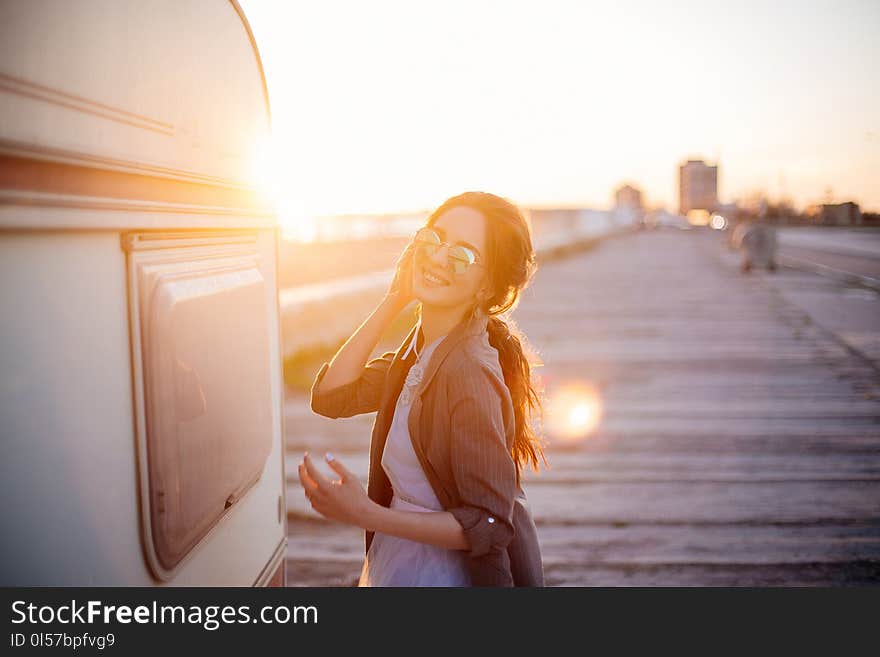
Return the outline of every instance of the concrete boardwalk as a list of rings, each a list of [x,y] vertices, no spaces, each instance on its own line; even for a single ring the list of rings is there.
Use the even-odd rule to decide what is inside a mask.
[[[568,445],[552,436],[547,453],[552,468],[529,477],[526,488],[538,523],[548,585],[828,585],[880,583],[880,376],[875,362],[815,322],[787,294],[805,286],[826,284],[814,275],[794,272],[739,274],[739,258],[711,231],[656,231],[611,238],[592,251],[543,266],[514,316],[546,362],[540,370],[549,397],[569,382],[593,385],[603,408],[598,428],[583,440]],[[289,585],[343,585],[355,580],[363,560],[361,531],[324,521],[311,512],[296,479],[296,464],[304,450],[331,450],[364,476],[372,416],[332,421],[312,415],[303,396],[290,398],[286,407],[290,520]]]

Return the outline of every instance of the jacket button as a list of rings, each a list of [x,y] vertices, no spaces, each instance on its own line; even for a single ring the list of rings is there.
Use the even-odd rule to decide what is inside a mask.
[[[489,523],[493,523],[495,522],[495,518],[490,516],[487,520]]]

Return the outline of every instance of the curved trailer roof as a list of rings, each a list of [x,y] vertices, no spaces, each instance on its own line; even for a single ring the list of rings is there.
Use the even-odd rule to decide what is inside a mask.
[[[270,121],[266,84],[257,48],[245,17],[235,1],[166,0],[137,3],[97,0],[59,1],[31,0],[0,5],[0,227],[124,228],[179,227],[247,227],[274,225],[273,213],[253,188],[252,172],[260,143],[268,138]]]

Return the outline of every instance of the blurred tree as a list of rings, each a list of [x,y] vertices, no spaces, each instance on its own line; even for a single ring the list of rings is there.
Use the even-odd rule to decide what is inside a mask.
[[[758,189],[750,192],[736,203],[744,219],[766,221],[770,223],[807,223],[808,219],[804,213],[798,210],[790,198],[784,197],[774,200],[769,199],[765,191]]]

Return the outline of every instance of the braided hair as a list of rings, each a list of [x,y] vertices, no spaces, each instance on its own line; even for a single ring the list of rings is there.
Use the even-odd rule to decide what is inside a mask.
[[[466,192],[448,199],[431,213],[427,221],[429,226],[448,210],[457,207],[468,207],[481,213],[486,218],[489,285],[489,295],[479,299],[476,306],[489,316],[487,327],[490,345],[497,350],[505,382],[511,394],[515,418],[515,437],[511,451],[517,470],[517,481],[523,467],[529,465],[537,472],[540,459],[546,464],[541,440],[534,429],[533,420],[539,419],[542,405],[541,396],[532,381],[530,359],[538,361],[525,337],[507,315],[517,305],[521,291],[529,284],[537,268],[529,222],[520,209],[508,200],[486,192]]]

